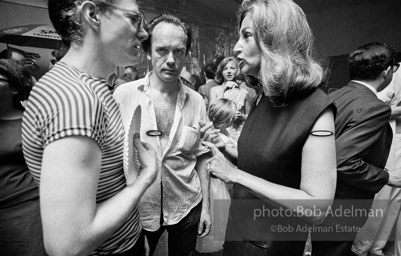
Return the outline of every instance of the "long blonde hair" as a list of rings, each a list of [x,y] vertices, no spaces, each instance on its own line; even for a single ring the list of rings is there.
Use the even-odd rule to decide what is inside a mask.
[[[285,100],[290,95],[312,90],[319,86],[323,82],[324,74],[323,69],[313,56],[313,45],[314,37],[308,24],[304,13],[300,7],[291,0],[244,0],[238,13],[239,27],[246,15],[250,15],[253,22],[254,34],[261,56],[261,65],[259,75],[260,82],[262,83],[264,92],[268,95]]]

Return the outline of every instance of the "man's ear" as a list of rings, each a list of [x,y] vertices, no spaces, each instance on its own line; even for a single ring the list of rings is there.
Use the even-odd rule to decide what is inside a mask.
[[[99,20],[99,9],[96,5],[96,4],[90,1],[84,1],[79,8],[81,8],[82,17],[91,28],[97,31],[100,23]]]
[[[384,77],[388,77],[392,71],[393,67],[391,65],[389,66],[385,69],[382,71],[382,73]]]

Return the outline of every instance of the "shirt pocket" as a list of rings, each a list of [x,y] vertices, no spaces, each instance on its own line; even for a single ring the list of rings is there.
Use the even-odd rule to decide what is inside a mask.
[[[187,155],[194,154],[195,150],[197,147],[199,143],[199,129],[189,126],[184,126],[179,140],[178,146],[178,150]]]

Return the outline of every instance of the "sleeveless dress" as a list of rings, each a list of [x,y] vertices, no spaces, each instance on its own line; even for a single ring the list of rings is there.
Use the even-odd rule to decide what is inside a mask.
[[[302,150],[305,143],[315,122],[321,113],[329,107],[335,109],[333,103],[322,90],[317,89],[306,94],[293,96],[288,99],[285,106],[279,107],[271,102],[270,97],[264,96],[252,108],[244,125],[238,143],[238,168],[253,175],[274,183],[297,189],[300,189],[301,173]],[[264,210],[256,213],[273,213],[274,209],[278,211],[280,206],[271,202],[267,203],[259,199],[248,189],[238,184],[234,184],[230,212],[226,234],[226,242],[224,256],[234,252],[230,248],[228,241],[247,241],[265,252],[256,255],[302,255],[307,238],[308,232],[276,232],[273,226],[278,223],[284,226],[289,224],[291,220],[272,216],[263,216],[255,219],[255,210]],[[242,245],[243,252],[240,248],[235,248],[236,255],[251,255]],[[300,219],[296,218],[296,223],[304,223]]]

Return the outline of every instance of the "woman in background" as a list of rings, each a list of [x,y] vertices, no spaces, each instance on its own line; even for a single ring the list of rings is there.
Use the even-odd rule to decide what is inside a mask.
[[[325,212],[331,204],[334,196],[336,180],[336,167],[334,125],[334,105],[325,93],[319,89],[324,77],[322,68],[312,57],[313,36],[302,9],[291,0],[244,0],[240,8],[239,15],[240,37],[234,49],[241,71],[244,75],[257,78],[263,89],[263,93],[259,96],[244,125],[238,143],[238,154],[237,167],[228,161],[213,143],[202,142],[213,150],[215,156],[208,161],[208,168],[211,174],[227,183],[234,183],[223,255],[302,255],[308,235],[307,231],[288,232],[276,230],[279,225],[296,229],[298,225],[306,225],[305,221],[320,223],[324,218]],[[282,215],[274,217],[255,215],[255,210],[260,210],[264,214],[283,209],[288,213],[297,213],[293,219]],[[203,138],[217,144],[218,139]],[[222,149],[227,148],[225,144]]]
[[[30,173],[24,159],[22,150],[21,131],[22,118],[24,109],[22,103],[27,100],[32,87],[30,79],[30,75],[24,67],[15,61],[10,59],[1,59],[0,64],[0,165],[0,251],[2,255],[25,256],[31,256],[45,255],[43,242],[39,203],[39,190]]]
[[[224,98],[228,99],[234,102],[238,111],[237,116],[238,118],[239,114],[245,115],[249,112],[250,108],[250,104],[247,100],[247,90],[240,88],[236,81],[239,74],[238,61],[233,57],[225,57],[220,63],[217,69],[215,79],[217,83],[221,85],[211,88],[210,97],[210,104],[213,104],[217,99]]]
[[[239,73],[238,61],[233,57],[225,57],[220,63],[217,69],[215,79],[217,83],[221,85],[211,88],[210,95],[210,100],[209,105],[214,104],[216,100],[223,98],[231,100],[235,104],[236,110],[236,115],[232,127],[229,128],[229,133],[237,140],[242,128],[243,123],[247,116],[250,110],[251,104],[249,100],[248,93],[246,89],[240,87],[238,82],[236,82],[238,77]]]

